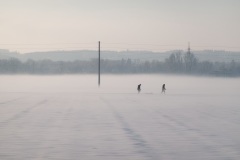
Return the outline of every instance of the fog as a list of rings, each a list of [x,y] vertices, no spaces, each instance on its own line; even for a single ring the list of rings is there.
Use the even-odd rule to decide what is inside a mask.
[[[51,92],[90,93],[127,93],[132,94],[136,93],[136,89],[138,84],[142,83],[142,94],[161,94],[161,87],[165,82],[167,89],[167,95],[180,94],[178,95],[187,94],[220,94],[229,95],[240,94],[240,84],[239,82],[240,78],[233,78],[205,77],[183,76],[165,75],[145,74],[125,75],[101,75],[101,85],[98,89],[98,76],[94,74],[90,75],[47,75],[43,76],[21,75],[0,75],[1,87],[1,92]]]
[[[47,76],[13,75],[0,75],[0,159],[8,160],[17,159],[31,160],[36,159],[65,159],[70,160],[89,159],[94,160],[119,159],[157,160],[161,159],[184,160],[223,160],[227,159],[236,160],[240,159],[240,106],[239,98],[240,94],[240,78],[216,78],[185,76],[161,75],[101,75],[101,86],[98,87],[97,75],[65,75]],[[162,84],[166,84],[166,94],[161,93]],[[140,94],[137,93],[137,84],[142,84]]]

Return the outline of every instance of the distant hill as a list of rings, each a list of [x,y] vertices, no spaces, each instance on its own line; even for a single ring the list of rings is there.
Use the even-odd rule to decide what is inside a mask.
[[[193,51],[193,52],[200,61],[204,61],[219,62],[231,62],[233,60],[237,62],[240,62],[240,50],[239,52],[223,51],[219,50],[221,51],[215,50],[205,50],[201,51]]]
[[[22,54],[15,52],[11,52],[7,50],[1,49],[0,50],[0,59],[3,59],[16,58],[22,61],[25,61],[29,59],[36,60],[51,59],[49,60],[56,61],[66,61],[85,60],[89,60],[93,59],[98,58],[98,51],[91,50],[87,50],[65,51],[60,51],[38,52],[34,52],[30,53]],[[184,51],[174,51],[162,52],[140,51],[119,51],[121,52],[113,51],[101,51],[101,58],[104,59],[116,60],[123,59],[129,59],[143,61],[150,61],[154,60],[163,61],[172,53],[178,52],[185,53]],[[233,60],[237,62],[240,62],[240,52],[220,51],[209,50],[206,50],[202,51],[192,51],[195,55],[200,61],[223,62],[229,62]]]

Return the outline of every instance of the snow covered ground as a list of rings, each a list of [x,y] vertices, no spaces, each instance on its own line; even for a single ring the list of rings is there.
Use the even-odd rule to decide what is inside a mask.
[[[132,160],[240,160],[240,78],[212,78],[154,75],[103,75],[101,87],[97,88],[97,75],[36,76],[16,75],[11,76],[0,76],[0,160],[7,160]],[[166,94],[161,94],[161,87],[164,82],[167,89]],[[137,95],[137,86],[141,82],[143,91]]]

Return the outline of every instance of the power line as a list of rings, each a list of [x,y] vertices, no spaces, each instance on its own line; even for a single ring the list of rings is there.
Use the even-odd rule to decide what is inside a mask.
[[[97,43],[95,42],[88,42],[84,43],[0,43],[0,45],[81,45],[92,44],[93,45]]]
[[[0,43],[0,48],[9,48],[12,50],[26,50],[23,52],[31,51],[32,50],[36,51],[41,50],[82,50],[97,50],[96,42],[74,42],[58,43],[52,42],[54,43]],[[102,50],[114,50],[121,51],[126,50],[143,51],[141,50],[148,51],[162,51],[181,50],[186,50],[187,48],[187,44],[167,44],[145,43],[138,43],[116,42],[101,42],[101,46]],[[240,50],[240,47],[236,46],[220,45],[213,45],[205,44],[207,45],[197,44],[191,44],[192,49],[196,51],[196,48],[206,50],[208,49],[213,50],[218,50],[220,49],[225,50],[229,49],[234,50]]]

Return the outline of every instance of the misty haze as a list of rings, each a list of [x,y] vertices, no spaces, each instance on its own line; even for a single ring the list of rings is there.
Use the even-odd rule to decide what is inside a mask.
[[[102,75],[101,88],[97,84],[97,75],[30,76],[26,75],[1,75],[0,79],[1,83],[0,90],[1,97],[0,118],[0,126],[1,130],[0,137],[0,158],[5,160],[16,159],[30,160],[35,159],[69,159],[73,160],[82,159],[130,159],[167,159],[182,160],[203,159],[212,160],[239,159],[240,140],[239,136],[240,130],[239,104],[240,89],[239,78],[213,78],[178,76],[156,75]],[[162,83],[166,84],[166,93],[161,93]],[[141,92],[137,94],[137,86],[141,82]]]
[[[240,52],[220,51],[207,50],[201,51],[191,51],[190,44],[187,51],[181,50],[163,52],[141,51],[123,51],[119,52],[115,51],[101,51],[101,73],[114,74],[141,74],[145,73],[158,74],[170,74],[193,75],[235,77],[240,76]],[[0,74],[32,74],[36,75],[55,74],[89,74],[97,73],[99,60],[98,51],[94,50],[59,51],[43,52],[36,52],[24,54],[20,54],[16,52],[11,52],[7,50],[0,50]]]
[[[0,137],[0,158],[5,160],[18,159],[24,160],[41,159],[91,160],[120,159],[133,159],[154,160],[163,159],[184,160],[201,159],[212,160],[239,159],[240,155],[239,121],[240,105],[239,101],[240,93],[240,64],[238,52],[215,51],[192,51],[189,45],[188,51],[170,51],[162,53],[147,51],[102,51],[100,60],[101,72],[100,81],[98,81],[98,51],[91,50],[69,51],[35,52],[26,54],[21,54],[0,49],[0,107],[0,126],[1,130]],[[161,89],[165,83],[165,92]]]
[[[174,0],[73,0],[0,0],[0,160],[240,160],[240,60],[240,0],[212,0],[208,1]]]

